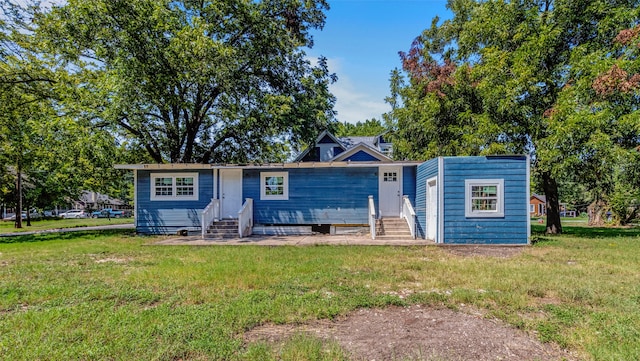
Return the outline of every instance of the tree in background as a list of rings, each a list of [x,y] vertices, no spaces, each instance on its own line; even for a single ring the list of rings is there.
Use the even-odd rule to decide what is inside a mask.
[[[541,185],[547,198],[547,233],[562,232],[559,208],[558,177],[564,177],[579,166],[588,169],[588,142],[572,134],[583,131],[586,125],[559,120],[560,114],[572,114],[585,109],[571,97],[572,85],[585,79],[579,65],[582,56],[589,54],[612,61],[615,57],[615,39],[621,30],[633,27],[638,19],[638,1],[610,1],[598,0],[577,2],[548,0],[519,2],[497,1],[450,0],[447,5],[454,17],[440,24],[437,18],[433,20],[432,26],[416,39],[409,52],[401,54],[403,69],[408,79],[406,85],[402,76],[392,76],[392,100],[397,106],[389,116],[395,123],[396,134],[395,151],[397,155],[420,159],[441,155],[530,154],[533,164],[533,174]],[[636,90],[626,99],[634,104],[631,108],[612,101],[609,105],[617,109],[617,117],[634,113],[638,99]],[[600,139],[616,143],[615,130],[599,133]],[[582,155],[572,157],[559,150],[567,144]],[[605,175],[609,168],[596,167],[599,174]],[[591,75],[590,87],[601,71]],[[564,157],[574,158],[574,162],[563,162]],[[585,123],[596,121],[591,116]]]
[[[363,121],[365,122],[358,122],[354,124],[345,122],[337,123],[335,132],[334,134],[339,137],[358,136],[376,136],[381,134],[388,129],[378,120],[373,118]]]
[[[640,183],[639,179],[640,157],[639,151],[640,139],[640,61],[638,57],[640,53],[640,26],[636,25],[611,36],[610,48],[596,48],[583,45],[575,47],[570,60],[570,80],[559,95],[558,100],[546,114],[549,134],[540,153],[542,157],[551,161],[554,172],[571,181],[582,183],[587,188],[591,202],[589,208],[589,225],[601,225],[608,219],[607,214],[612,213],[614,223],[626,224],[637,216],[640,205]]]
[[[95,124],[110,130],[144,148],[154,162],[238,162],[283,160],[288,154],[287,144],[293,147],[310,142],[333,120],[335,98],[328,92],[328,86],[336,77],[328,73],[326,60],[322,58],[313,66],[301,48],[313,44],[309,30],[323,27],[328,3],[324,0],[207,1],[139,0],[100,0],[90,1],[70,0],[37,18],[39,42],[82,79],[76,99]]]
[[[81,114],[63,111],[65,102],[76,95],[71,91],[77,85],[67,72],[64,64],[57,63],[39,53],[33,38],[33,30],[30,17],[39,10],[38,6],[21,7],[9,1],[0,1],[3,16],[1,24],[0,39],[0,157],[2,180],[13,179],[13,187],[2,181],[2,203],[16,205],[16,227],[22,228],[21,210],[67,203],[69,199],[76,199],[83,189],[95,189],[96,185],[104,181],[105,169],[111,169],[114,158],[115,140],[108,133],[92,128],[90,123],[82,120]]]

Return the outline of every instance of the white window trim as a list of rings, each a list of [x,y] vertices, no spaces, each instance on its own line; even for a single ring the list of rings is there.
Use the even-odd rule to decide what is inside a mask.
[[[531,204],[530,202],[529,207],[529,213],[535,213],[535,204]]]
[[[465,217],[470,218],[500,218],[504,217],[504,179],[467,179],[465,182]],[[484,211],[472,210],[471,193],[472,186],[497,186],[497,209],[494,211]]]
[[[289,200],[289,181],[288,172],[260,172],[260,200]],[[266,186],[265,182],[267,177],[283,177],[283,195],[266,195]]]
[[[150,176],[150,201],[170,201],[193,200],[198,200],[199,193],[198,180],[198,173],[152,173]],[[178,196],[176,189],[176,178],[194,178],[194,195],[182,195]],[[172,195],[169,196],[165,195],[156,195],[155,182],[155,178],[172,178]]]

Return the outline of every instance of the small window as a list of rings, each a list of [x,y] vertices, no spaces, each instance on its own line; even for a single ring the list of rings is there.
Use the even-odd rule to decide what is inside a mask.
[[[261,200],[288,200],[288,172],[261,172]]]
[[[155,195],[158,196],[172,196],[173,194],[173,178],[169,177],[157,177],[159,178],[155,178]]]
[[[163,174],[151,174],[151,200],[198,200],[198,173],[165,173]]]
[[[465,180],[465,217],[504,217],[504,179],[489,179],[487,180],[478,179],[474,180]]]
[[[386,182],[397,182],[397,172],[384,172],[383,175],[383,181]]]
[[[535,204],[530,204],[529,211],[530,213],[534,213],[535,211]]]

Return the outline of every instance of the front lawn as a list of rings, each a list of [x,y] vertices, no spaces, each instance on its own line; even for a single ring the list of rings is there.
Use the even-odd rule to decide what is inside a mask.
[[[443,247],[347,247],[343,246],[271,247],[249,246],[227,247],[144,246],[156,238],[135,236],[127,231],[81,232],[0,238],[0,360],[249,360],[276,359],[305,360],[338,360],[346,357],[332,345],[329,352],[319,352],[325,346],[309,340],[295,341],[279,353],[263,345],[243,345],[242,333],[264,323],[299,323],[316,319],[331,319],[357,308],[415,304],[443,306],[458,310],[463,304],[486,310],[489,317],[498,317],[546,342],[554,342],[592,360],[640,360],[640,229],[614,231],[566,226],[566,235],[550,237],[534,232],[537,244],[512,257],[469,257]]]
[[[132,216],[129,218],[114,218],[110,219],[104,218],[91,218],[69,219],[53,219],[31,220],[31,226],[27,226],[26,220],[23,220],[23,228],[18,229],[14,227],[14,221],[0,221],[0,234],[8,233],[21,232],[39,231],[52,229],[69,228],[92,226],[96,226],[116,224],[132,224],[134,220]]]

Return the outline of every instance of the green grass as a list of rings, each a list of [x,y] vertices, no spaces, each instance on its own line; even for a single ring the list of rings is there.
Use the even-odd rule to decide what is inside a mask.
[[[0,221],[0,234],[19,232],[39,231],[52,229],[65,228],[70,228],[90,226],[95,226],[115,224],[126,224],[133,223],[133,218],[113,218],[110,220],[106,218],[86,218],[82,219],[58,219],[36,220],[31,220],[31,226],[27,226],[26,220],[23,220],[23,228],[19,229],[14,227],[14,221]]]
[[[194,247],[144,246],[156,238],[135,236],[125,231],[81,232],[0,238],[0,359],[5,360],[300,360],[347,360],[347,356],[337,345],[298,335],[277,349],[267,344],[243,345],[242,332],[265,323],[300,323],[316,319],[331,319],[360,307],[379,307],[417,303],[458,308],[462,303],[485,309],[489,316],[497,317],[548,342],[553,342],[577,352],[583,360],[640,360],[640,230],[565,227],[566,234],[552,237],[542,234],[543,226],[534,226],[535,245],[512,258],[459,257],[437,247],[354,247],[332,246],[293,247]],[[391,292],[411,290],[410,296],[401,300]]]

